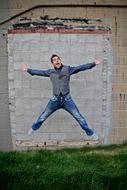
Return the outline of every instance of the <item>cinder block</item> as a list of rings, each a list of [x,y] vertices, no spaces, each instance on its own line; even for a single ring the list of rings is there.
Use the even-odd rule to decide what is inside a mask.
[[[9,46],[9,49],[12,51],[30,51],[30,41],[17,41],[19,42],[15,41],[17,42],[10,41],[12,42],[8,45],[10,46],[11,45],[13,49],[11,50]]]
[[[19,86],[25,88],[30,89],[31,88],[30,81],[28,80],[23,80],[22,82],[20,81],[21,82],[21,86]]]
[[[53,140],[65,140],[66,138],[66,137],[65,133],[51,133],[50,135],[50,139]]]
[[[24,74],[22,72],[18,71],[14,71],[13,77],[14,75],[14,81],[22,81],[24,77]]]
[[[15,117],[24,115],[24,107],[18,106],[16,106],[15,111]],[[12,120],[11,119],[11,121],[12,121]]]
[[[55,33],[57,34],[53,33],[55,34],[48,33],[50,34],[46,33],[45,35],[43,34],[40,35],[40,40],[41,42],[45,41],[43,42],[47,41],[45,42],[55,41],[56,42],[59,37],[59,34]]]
[[[18,81],[14,81],[14,87],[16,88],[20,88],[21,90],[22,86],[22,82],[17,80]]]
[[[40,44],[40,52],[43,59],[43,55],[46,53],[50,51],[50,47],[51,46],[47,45],[48,44],[44,42]],[[45,43],[45,44],[44,45],[44,43]]]
[[[70,34],[62,34],[64,35],[59,35],[57,40],[61,41],[59,42],[64,42],[69,43],[70,41]]]
[[[23,107],[24,106],[23,101],[23,99],[21,98],[16,98],[15,103],[16,107]]]
[[[74,141],[81,139],[79,140],[84,139],[85,139],[86,135],[83,131],[83,133],[77,133],[71,132],[69,133],[70,132],[66,133],[66,140],[71,140],[69,141],[73,140],[71,141],[75,140]]]
[[[71,34],[69,35],[70,39],[70,42],[75,42],[76,41],[77,43],[78,39],[78,34]]]
[[[26,93],[24,92],[24,95],[26,94],[26,95],[29,94],[29,95],[32,98],[40,97],[42,93],[41,90],[32,90],[32,89],[30,90],[29,89],[26,89],[26,90],[24,89],[26,91]],[[27,97],[27,96],[24,96],[24,97]],[[28,93],[26,94],[26,93]]]
[[[25,92],[23,88],[19,89],[17,89],[19,88],[15,89],[15,94],[13,95],[17,98],[25,97],[29,97],[29,90],[27,93],[25,89]],[[10,93],[11,93],[11,92],[10,91]]]
[[[23,132],[19,133],[17,133],[16,136],[16,140],[19,141],[27,141],[32,140],[32,136],[31,138],[28,134],[26,134]]]
[[[37,52],[31,51],[29,59],[30,63],[31,61],[35,62],[33,61],[38,62],[39,62],[41,54],[40,56],[40,52]]]
[[[35,133],[34,136],[35,141],[40,142],[42,142],[47,141],[51,139],[50,137],[50,133],[42,133],[38,131],[38,132]]]
[[[16,124],[15,133],[19,133],[17,134],[22,133],[23,133],[27,134],[28,130],[29,129],[24,127],[26,126],[23,124],[16,123],[18,124]]]
[[[26,34],[22,34],[24,35],[19,34],[15,34],[15,35],[14,39],[13,39],[16,44],[17,41],[17,44],[20,40],[20,42],[25,41],[25,42],[29,41],[27,42],[32,41],[30,42],[35,41],[40,41],[40,34],[38,33],[31,33],[31,35],[28,34],[30,33]]]
[[[50,53],[47,51],[41,54],[40,55],[40,62],[45,62],[43,61],[48,62],[50,61],[51,53]],[[54,51],[55,53],[55,50]],[[42,68],[43,70],[43,67]]]

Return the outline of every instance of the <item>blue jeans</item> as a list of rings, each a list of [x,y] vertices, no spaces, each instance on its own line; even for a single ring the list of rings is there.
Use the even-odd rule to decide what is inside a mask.
[[[32,128],[34,130],[35,130],[39,129],[44,121],[54,112],[59,109],[63,109],[70,113],[77,121],[85,132],[89,136],[93,135],[93,130],[89,128],[87,123],[85,119],[80,113],[78,109],[70,95],[71,94],[68,94],[64,96],[53,96],[49,101],[45,109],[40,115],[35,123],[33,123]]]

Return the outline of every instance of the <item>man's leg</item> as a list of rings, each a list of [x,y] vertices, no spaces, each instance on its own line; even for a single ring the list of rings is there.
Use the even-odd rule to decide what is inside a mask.
[[[42,123],[54,112],[58,109],[59,109],[59,103],[57,99],[58,98],[54,99],[56,98],[52,99],[48,102],[48,103],[45,109],[40,115],[35,123],[33,123],[31,130],[29,130],[28,134],[30,134],[41,127]]]
[[[80,113],[77,107],[71,97],[70,97],[66,99],[65,97],[65,102],[63,106],[63,109],[70,113],[78,122],[82,128],[84,131],[85,129],[85,131],[88,136],[92,136],[94,134],[93,130],[89,128],[87,123],[85,119]]]

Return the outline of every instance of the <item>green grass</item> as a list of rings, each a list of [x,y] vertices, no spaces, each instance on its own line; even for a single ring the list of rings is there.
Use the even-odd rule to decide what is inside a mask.
[[[0,152],[0,189],[3,190],[127,190],[127,143],[122,145],[99,146],[97,147],[87,147],[76,149],[66,149],[53,151],[49,150],[41,150],[25,152]]]

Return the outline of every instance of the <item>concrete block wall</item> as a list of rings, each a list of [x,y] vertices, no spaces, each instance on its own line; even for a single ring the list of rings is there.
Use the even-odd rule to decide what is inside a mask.
[[[30,68],[37,69],[47,69],[52,67],[50,61],[51,55],[55,53],[60,55],[63,64],[68,65],[79,65],[84,63],[93,62],[98,54],[102,57],[104,53],[103,53],[104,43],[105,43],[103,39],[107,39],[107,36],[100,34],[82,34],[46,33],[42,31],[42,33],[25,33],[9,34],[8,37],[9,73],[9,96],[11,103],[10,107],[12,136],[14,145],[20,141],[29,141],[33,140],[36,142],[53,141],[53,140],[57,141],[80,140],[87,138],[84,132],[76,121],[72,117],[72,116],[62,110],[58,111],[51,116],[47,120],[31,139],[27,134],[28,129],[31,127],[32,123],[36,120],[40,113],[45,107],[52,95],[52,87],[48,78],[43,77],[31,76],[27,73],[22,73],[18,70],[22,64],[27,64]],[[101,136],[103,136],[104,121],[106,116],[102,106],[107,104],[106,103],[102,103],[107,101],[105,89],[103,87],[104,80],[103,75],[106,69],[104,66],[108,60],[104,64],[96,67],[91,70],[80,73],[72,77],[70,83],[72,95],[82,114],[87,120],[89,125]],[[102,95],[103,94],[104,101],[103,102]]]

